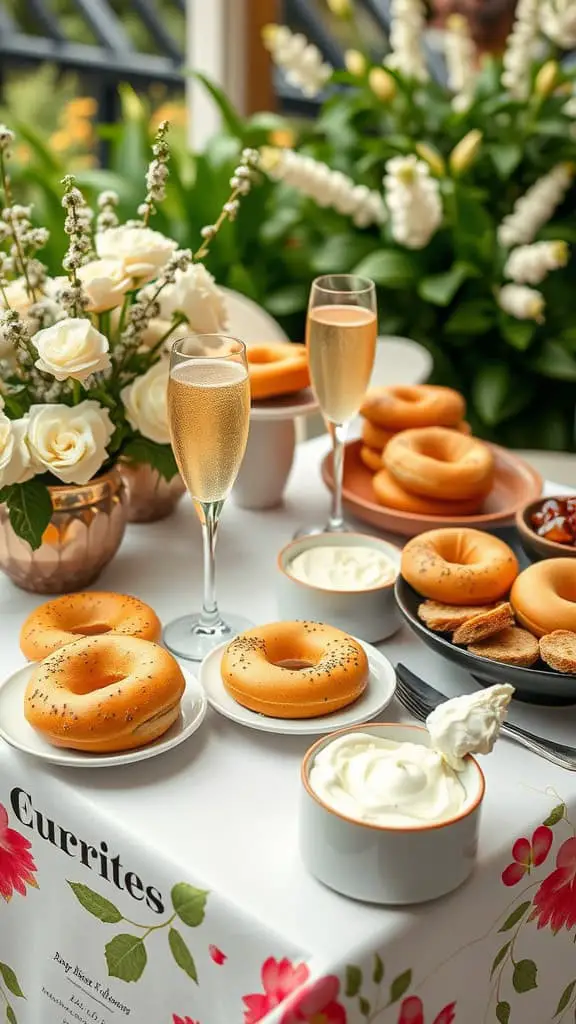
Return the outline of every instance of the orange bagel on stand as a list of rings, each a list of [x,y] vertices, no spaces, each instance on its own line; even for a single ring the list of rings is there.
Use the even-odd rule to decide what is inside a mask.
[[[510,600],[518,622],[536,636],[541,637],[558,630],[576,632],[576,562],[571,558],[550,558],[533,564],[519,574],[513,585]]]
[[[144,640],[157,641],[161,638],[161,623],[153,610],[143,602],[132,596],[106,592],[90,591],[65,595],[40,605],[25,620],[20,633],[20,645],[23,655],[31,661],[39,661],[58,649],[82,636],[92,636],[107,634],[136,637]]]
[[[397,431],[433,425],[454,427],[464,419],[466,408],[464,397],[451,388],[432,385],[416,385],[412,386],[390,386],[374,389],[368,393],[361,408],[361,414],[376,425],[390,431]]]
[[[81,638],[55,651],[34,668],[26,689],[23,711],[29,724],[54,746],[97,753],[125,751],[146,745],[164,734],[179,717],[181,698],[185,689],[184,676],[174,658],[158,644],[128,636],[97,636]]]
[[[426,532],[410,540],[402,551],[401,574],[418,593],[437,602],[450,605],[480,605],[499,600],[507,595],[518,574],[518,562],[511,548],[502,540],[479,530],[464,528],[445,528]]]
[[[396,480],[405,490],[427,497],[443,500],[463,500],[485,496],[491,488],[494,472],[494,458],[490,449],[482,442],[453,430],[440,427],[429,427],[403,431],[388,443],[383,456],[384,464]]]
[[[221,663],[221,675],[225,688],[237,703],[251,710],[270,717],[282,719],[304,719],[322,716],[350,705],[362,695],[368,683],[369,671],[368,659],[361,644],[340,630],[322,623],[308,622],[281,622],[252,629],[234,638],[226,648]]]
[[[381,468],[373,478],[372,484],[378,504],[404,512],[423,515],[433,515],[441,517],[453,517],[473,514],[478,511],[482,503],[482,497],[457,501],[443,501],[410,493],[403,488],[386,468]]]
[[[252,400],[261,400],[293,393],[308,387],[310,383],[306,346],[302,344],[279,342],[256,344],[247,347],[247,357]]]

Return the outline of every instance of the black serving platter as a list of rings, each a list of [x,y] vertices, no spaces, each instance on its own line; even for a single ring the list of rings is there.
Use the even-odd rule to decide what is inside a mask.
[[[417,611],[419,605],[424,599],[399,575],[395,585],[395,595],[401,613],[409,626],[426,645],[437,653],[466,670],[483,686],[505,683],[512,684],[516,688],[515,698],[530,703],[552,706],[576,704],[576,675],[567,675],[550,670],[541,660],[532,668],[515,667],[481,657],[453,644],[448,634],[434,633],[418,618]]]

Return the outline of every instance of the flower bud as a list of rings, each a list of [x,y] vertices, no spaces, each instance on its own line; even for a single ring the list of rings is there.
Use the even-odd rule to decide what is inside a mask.
[[[265,146],[260,149],[260,166],[263,171],[267,173],[275,168],[278,164],[280,160],[280,151],[277,147]]]
[[[372,91],[378,99],[384,102],[392,100],[396,94],[396,83],[393,77],[384,68],[378,67],[373,67],[368,76],[369,85]]]
[[[349,18],[352,14],[352,0],[327,0],[327,4],[331,12],[339,18]]]
[[[471,165],[475,159],[478,153],[482,143],[483,135],[479,130],[473,129],[466,134],[454,148],[449,159],[450,168],[454,174],[460,174],[466,171]]]
[[[441,177],[445,175],[446,169],[445,161],[439,152],[435,148],[424,142],[418,142],[415,148],[419,157],[426,162],[432,171],[437,177]]]
[[[536,77],[534,90],[536,95],[543,99],[549,96],[557,84],[559,68],[557,61],[553,60],[549,60],[541,67]]]
[[[355,77],[361,77],[365,75],[367,68],[367,61],[363,54],[359,51],[355,49],[347,49],[344,55],[345,66],[348,72]]]

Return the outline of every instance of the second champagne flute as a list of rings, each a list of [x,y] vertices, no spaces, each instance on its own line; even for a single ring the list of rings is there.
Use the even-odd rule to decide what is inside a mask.
[[[375,285],[371,280],[352,275],[328,275],[316,279],[312,285],[308,311],[306,340],[312,384],[333,443],[333,488],[332,509],[325,532],[340,532],[345,530],[342,508],[343,467],[344,447],[349,424],[359,411],[370,381],[375,357],[377,330],[377,306]]]
[[[168,624],[164,631],[164,643],[174,655],[193,660],[201,660],[217,645],[249,627],[251,623],[237,616],[221,616],[217,605],[215,586],[215,548],[217,527],[224,502],[234,484],[245,452],[248,435],[250,410],[250,390],[245,345],[238,340],[220,335],[199,335],[178,340],[172,347],[168,395],[169,422],[172,444],[178,467],[193,501],[202,526],[204,549],[204,597],[202,611],[182,617]]]

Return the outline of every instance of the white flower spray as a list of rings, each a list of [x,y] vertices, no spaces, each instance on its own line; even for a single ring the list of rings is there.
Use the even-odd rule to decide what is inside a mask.
[[[311,157],[301,155],[289,149],[277,150],[263,150],[262,167],[273,180],[281,181],[312,199],[320,206],[333,208],[342,215],[351,216],[357,227],[364,228],[374,224],[382,224],[386,219],[386,212],[382,194],[363,185],[356,185],[352,179],[340,172],[331,170],[326,164],[315,160]]]
[[[469,30],[469,23],[463,16],[455,14],[448,19],[445,40],[445,54],[447,66],[448,84],[454,95],[452,102],[453,108],[458,112],[465,112],[470,106],[474,96],[476,81],[475,66],[477,58],[476,47]]]
[[[569,256],[569,249],[566,241],[544,241],[518,247],[510,253],[504,271],[505,276],[517,284],[537,285],[544,281],[548,274],[567,265]]]
[[[572,0],[541,0],[540,7],[540,26],[544,35],[554,43],[564,50],[568,50],[576,46],[576,3]]]
[[[443,217],[443,210],[438,181],[430,175],[430,166],[413,155],[395,157],[387,162],[384,183],[386,198],[386,204],[390,213],[392,234],[396,242],[410,249],[424,249],[441,224]]]
[[[568,163],[558,165],[540,179],[517,201],[511,214],[505,217],[498,230],[498,238],[501,245],[506,248],[532,243],[538,232],[550,219],[555,210],[563,199],[573,179],[573,171]]]
[[[264,44],[271,56],[274,63],[284,71],[288,83],[302,91],[305,96],[313,99],[321,92],[333,72],[332,66],[324,61],[320,50],[314,45],[301,33],[293,33],[287,26],[274,24],[266,25],[262,34]]]
[[[539,25],[538,14],[539,0],[518,0],[515,21],[507,43],[503,58],[503,65],[502,84],[515,97],[519,99],[525,99],[529,96],[530,82],[530,66],[539,33]]]
[[[426,19],[425,8],[422,0],[391,0],[390,9],[390,43],[392,52],[386,63],[406,76],[422,82],[429,79],[423,49],[423,36]]]
[[[523,285],[507,284],[502,287],[498,295],[498,302],[502,310],[512,317],[521,320],[531,320],[540,323],[544,322],[545,299],[539,291]]]

